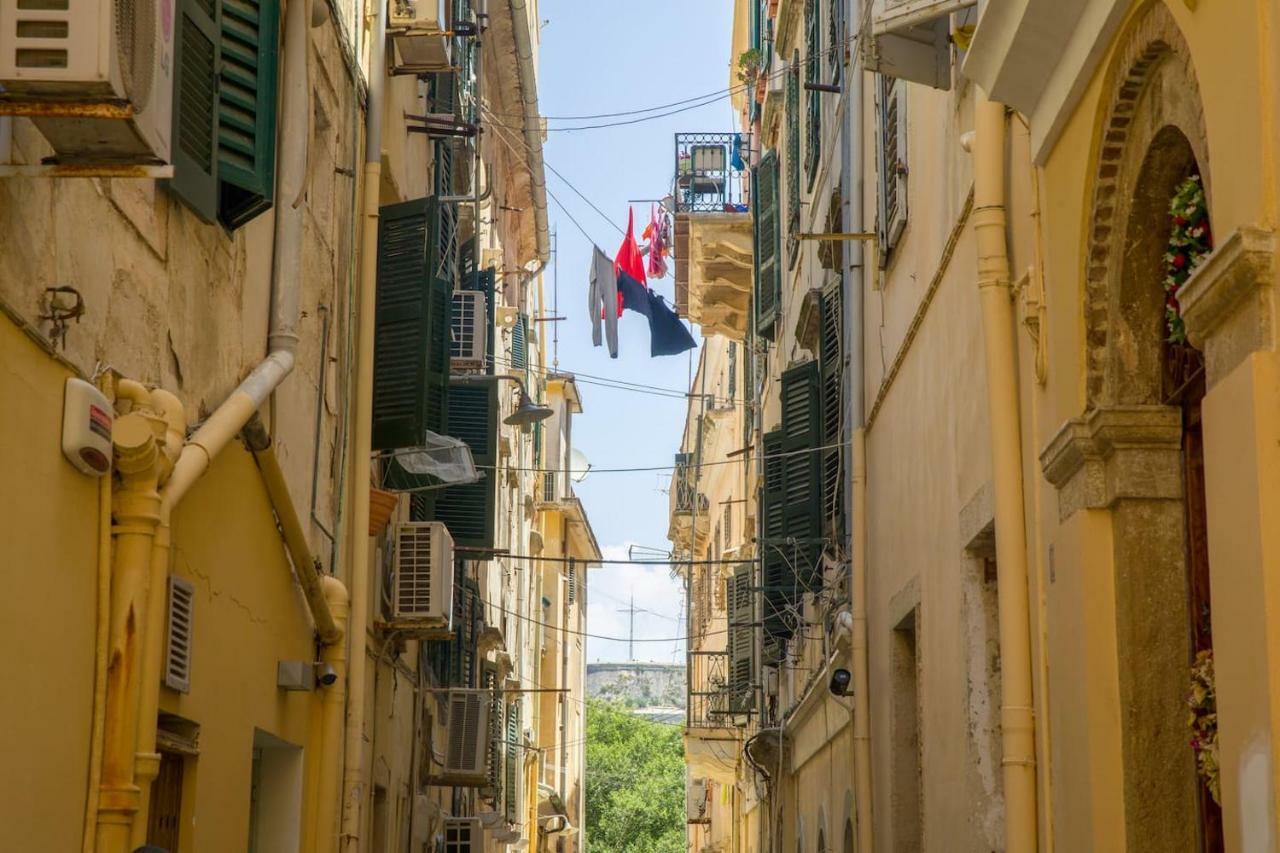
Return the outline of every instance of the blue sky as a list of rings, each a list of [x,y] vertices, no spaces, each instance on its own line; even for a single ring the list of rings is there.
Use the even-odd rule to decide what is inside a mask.
[[[546,278],[548,302],[558,276],[559,368],[579,375],[585,412],[574,420],[574,442],[596,469],[670,464],[678,445],[685,412],[684,399],[593,385],[597,377],[685,391],[692,366],[688,356],[649,358],[649,329],[644,318],[627,312],[620,322],[618,359],[591,346],[586,301],[592,240],[612,258],[621,240],[629,200],[661,198],[668,190],[674,169],[674,133],[735,129],[728,97],[695,109],[622,127],[556,133],[555,128],[612,121],[551,121],[544,159],[613,220],[609,224],[548,168],[547,186],[592,238],[588,241],[555,201],[549,201],[549,220],[558,237],[557,275]],[[728,0],[652,0],[646,3],[624,3],[617,0],[541,0],[540,109],[546,117],[592,115],[658,106],[727,88],[733,3]],[[630,543],[667,549],[667,475],[658,473],[597,473],[576,486],[607,557],[623,557]],[[648,611],[635,615],[636,638],[673,637],[683,634],[681,590],[666,566],[614,566],[593,570],[589,583],[589,632],[625,637],[628,615],[617,612],[634,592],[636,606]],[[636,659],[683,662],[682,643],[636,643]],[[593,639],[588,643],[588,661],[627,659],[627,644]],[[671,275],[650,285],[672,302],[675,284]],[[637,237],[648,217],[649,204],[637,204]]]

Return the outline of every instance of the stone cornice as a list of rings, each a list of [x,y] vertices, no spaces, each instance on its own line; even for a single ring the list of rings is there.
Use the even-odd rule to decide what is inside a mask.
[[[1207,383],[1211,386],[1228,373],[1251,352],[1273,348],[1275,321],[1274,313],[1275,235],[1273,231],[1252,226],[1244,226],[1235,231],[1204,260],[1180,289],[1178,296],[1189,340],[1205,353]]]
[[[1040,458],[1043,474],[1058,490],[1060,519],[1064,520],[1080,509],[1106,508],[1123,499],[1178,499],[1182,492],[1180,461],[1182,432],[1180,412],[1176,408],[1152,405],[1093,409],[1080,418],[1067,421],[1042,452]]]

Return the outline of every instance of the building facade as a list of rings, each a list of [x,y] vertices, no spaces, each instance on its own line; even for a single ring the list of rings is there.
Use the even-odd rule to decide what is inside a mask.
[[[0,9],[6,55],[0,62],[0,387],[15,403],[0,429],[0,576],[13,587],[0,612],[0,637],[16,653],[11,702],[0,713],[8,774],[0,816],[8,840],[28,850],[131,851],[147,843],[177,851],[580,850],[582,840],[585,572],[600,551],[569,479],[572,418],[584,410],[572,376],[553,372],[544,339],[541,271],[549,257],[539,135],[504,116],[537,113],[537,4],[288,2],[155,5],[155,20],[124,20],[120,4]]]
[[[1274,3],[1074,2],[1052,4],[782,2],[736,3],[731,80],[741,120],[724,138],[725,153],[677,154],[673,194],[686,314],[710,333],[697,378],[716,376],[730,339],[751,355],[743,436],[707,443],[697,383],[680,452],[694,462],[687,500],[673,507],[673,541],[683,550],[693,613],[711,613],[725,635],[691,638],[691,654],[751,649],[751,664],[724,677],[692,666],[690,695],[723,694],[714,727],[688,719],[691,797],[688,834],[693,850],[1267,850],[1277,835],[1269,580],[1277,569],[1269,547],[1276,437],[1273,235],[1276,199]],[[735,495],[719,470],[737,470],[750,527],[737,553],[711,536],[715,507]],[[740,616],[729,585],[701,581],[699,560],[739,560],[752,577]],[[733,170],[733,145],[751,174],[748,182]]]

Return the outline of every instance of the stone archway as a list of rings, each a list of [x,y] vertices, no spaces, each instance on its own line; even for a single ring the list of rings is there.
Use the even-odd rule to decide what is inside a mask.
[[[1154,1],[1135,17],[1121,41],[1107,76],[1105,113],[1096,142],[1090,225],[1083,258],[1086,414],[1066,423],[1041,456],[1045,476],[1057,487],[1062,520],[1083,509],[1107,511],[1110,521],[1126,846],[1133,851],[1222,849],[1216,822],[1206,833],[1197,815],[1203,810],[1184,706],[1192,654],[1188,529],[1196,527],[1194,508],[1203,515],[1203,485],[1197,501],[1189,502],[1183,447],[1186,438],[1185,411],[1169,395],[1163,283],[1170,228],[1169,204],[1177,187],[1194,172],[1211,188],[1204,121],[1198,86],[1186,42],[1165,5]]]

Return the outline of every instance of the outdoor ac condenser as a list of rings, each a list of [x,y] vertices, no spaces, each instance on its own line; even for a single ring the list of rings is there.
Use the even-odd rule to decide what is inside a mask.
[[[171,0],[64,0],[56,3],[25,0],[0,0],[0,111],[29,116],[54,149],[61,164],[155,165],[169,163],[176,17]],[[210,91],[216,91],[216,81],[209,80]]]
[[[448,740],[446,745],[444,766],[438,776],[438,782],[453,786],[482,787],[490,784],[488,772],[489,721],[490,695],[479,691],[455,690],[448,693]]]
[[[453,540],[446,526],[440,522],[400,522],[395,528],[394,576],[392,584],[390,627],[394,630],[412,631],[416,629],[446,629],[450,627],[453,597],[454,555]]]

